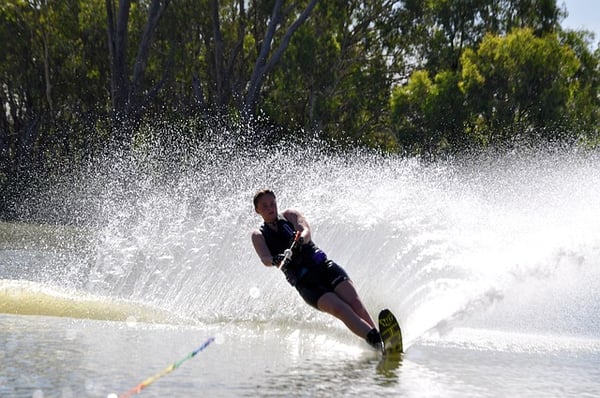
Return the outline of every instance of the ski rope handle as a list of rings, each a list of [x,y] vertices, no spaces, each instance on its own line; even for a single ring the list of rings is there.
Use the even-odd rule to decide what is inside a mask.
[[[282,270],[286,269],[288,264],[291,260],[293,253],[293,251],[296,247],[296,245],[300,244],[300,233],[301,232],[297,231],[294,236],[294,238],[292,244],[289,248],[284,251],[284,257],[280,264],[279,263],[278,269]]]

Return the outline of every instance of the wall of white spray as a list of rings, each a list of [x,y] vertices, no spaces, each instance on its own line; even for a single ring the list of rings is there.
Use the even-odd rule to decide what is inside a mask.
[[[256,190],[267,187],[276,191],[280,207],[300,208],[311,224],[315,242],[349,272],[368,308],[374,313],[387,306],[397,314],[409,343],[428,332],[443,332],[450,327],[464,324],[544,332],[596,334],[598,327],[600,275],[600,159],[597,154],[568,149],[540,151],[521,150],[501,155],[488,154],[434,162],[357,150],[340,154],[326,149],[318,142],[260,150],[214,141],[175,164],[160,162],[140,156],[112,162],[110,170],[85,176],[86,184],[97,192],[98,224],[93,265],[86,276],[85,289],[94,293],[130,299],[171,311],[193,322],[284,322],[342,328],[338,323],[306,306],[279,273],[260,264],[250,243],[250,231],[260,223],[250,201]]]

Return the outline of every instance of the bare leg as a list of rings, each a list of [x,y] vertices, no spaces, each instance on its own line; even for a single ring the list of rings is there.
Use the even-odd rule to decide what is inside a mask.
[[[330,292],[323,295],[318,301],[317,305],[318,309],[334,316],[339,319],[355,334],[362,338],[366,338],[367,334],[373,327],[357,314],[351,306],[335,293]]]
[[[335,287],[335,293],[352,308],[355,313],[373,328],[376,328],[376,325],[361,301],[356,290],[354,286],[350,280],[346,280]]]

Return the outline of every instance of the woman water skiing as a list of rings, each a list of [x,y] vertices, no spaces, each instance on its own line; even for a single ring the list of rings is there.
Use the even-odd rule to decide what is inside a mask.
[[[298,210],[286,209],[279,215],[274,191],[266,189],[256,193],[253,200],[255,210],[262,218],[264,222],[259,229],[252,232],[252,242],[257,253],[264,265],[281,267],[288,281],[308,304],[317,309],[330,314],[341,320],[352,332],[366,340],[370,345],[378,350],[382,349],[381,337],[372,319],[361,301],[355,288],[344,269],[331,260],[312,242],[310,226],[304,217]],[[297,239],[291,258],[283,264],[285,251],[291,247],[295,239]]]

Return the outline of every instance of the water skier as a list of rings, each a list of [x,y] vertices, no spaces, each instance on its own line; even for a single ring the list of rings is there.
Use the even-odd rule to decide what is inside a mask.
[[[368,312],[361,301],[353,284],[344,269],[328,258],[311,240],[311,231],[307,221],[299,211],[292,209],[286,209],[280,214],[277,207],[276,197],[273,191],[266,189],[256,193],[253,200],[255,210],[263,219],[264,223],[256,230],[252,232],[252,242],[257,253],[264,265],[281,267],[288,281],[308,304],[319,310],[330,314],[341,320],[352,332],[364,339],[377,350],[381,350],[382,344],[381,336]],[[290,261],[286,264],[282,264],[285,249],[290,248],[297,232],[300,236]]]

